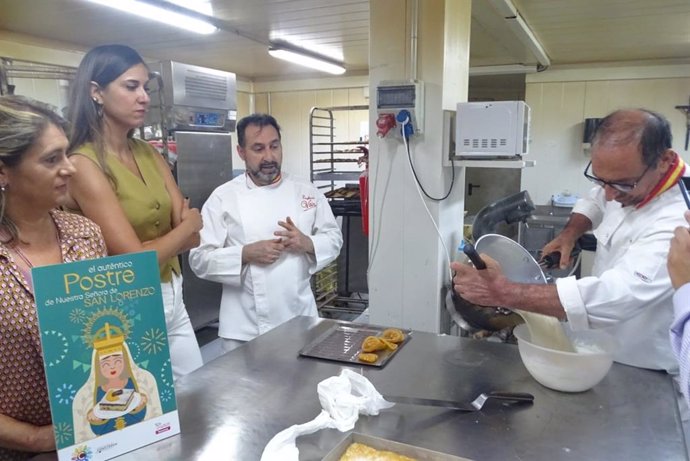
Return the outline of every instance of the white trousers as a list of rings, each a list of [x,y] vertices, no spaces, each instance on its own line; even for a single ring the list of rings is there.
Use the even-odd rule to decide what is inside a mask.
[[[245,343],[247,341],[225,338],[220,337],[222,338],[218,338],[221,340],[221,348],[224,354],[225,353],[229,352],[239,347]]]
[[[174,381],[202,366],[203,361],[196,337],[183,300],[182,291],[182,276],[173,273],[172,281],[160,284],[164,306],[173,377]]]

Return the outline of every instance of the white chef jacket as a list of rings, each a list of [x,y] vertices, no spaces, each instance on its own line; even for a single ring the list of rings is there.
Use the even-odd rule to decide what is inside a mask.
[[[668,332],[673,318],[672,287],[666,264],[670,243],[675,227],[685,224],[684,213],[686,206],[678,188],[672,187],[639,209],[630,206],[622,207],[619,202],[605,200],[604,188],[595,185],[586,198],[578,200],[572,212],[583,214],[592,221],[594,234],[597,239],[597,248],[591,276],[576,280],[574,276],[556,280],[559,299],[566,312],[568,321],[573,330],[601,328],[612,334],[619,341],[619,349],[614,358],[616,362],[643,368],[664,370],[676,374],[678,366],[671,349]]]
[[[310,182],[294,178],[284,173],[280,181],[275,184],[259,187],[245,174],[237,177],[215,189],[202,208],[203,227],[200,233],[201,241],[199,246],[191,250],[189,257],[190,266],[197,277],[223,284],[219,318],[219,337],[247,341],[298,315],[318,316],[316,305],[310,284],[310,276],[324,267],[338,256],[342,245],[342,234],[324,195]],[[277,221],[285,221],[288,215],[303,234],[312,238],[315,254],[311,255],[283,252],[279,259],[270,265],[242,264],[242,246],[261,240],[275,239],[274,231],[284,230]]]

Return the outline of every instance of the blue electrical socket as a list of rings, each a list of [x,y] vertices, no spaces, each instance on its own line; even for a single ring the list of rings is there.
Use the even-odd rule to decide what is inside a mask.
[[[402,134],[407,139],[414,134],[414,128],[412,124],[412,119],[411,114],[408,110],[400,110],[396,116],[396,121],[402,125],[403,129]]]

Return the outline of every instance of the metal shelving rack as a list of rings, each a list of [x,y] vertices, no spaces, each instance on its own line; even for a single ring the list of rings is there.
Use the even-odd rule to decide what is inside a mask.
[[[328,198],[335,216],[343,216],[347,230],[345,244],[340,259],[315,275],[312,280],[312,286],[320,312],[328,315],[351,314],[359,314],[368,306],[368,300],[349,296],[349,272],[352,248],[349,237],[350,227],[350,217],[357,217],[361,216],[358,180],[364,169],[358,165],[358,161],[367,151],[359,148],[368,145],[368,140],[340,140],[336,134],[337,112],[368,111],[369,105],[354,105],[352,106],[314,107],[310,110],[309,124],[310,170],[310,179]],[[338,286],[339,279],[343,282],[345,286]],[[345,274],[338,274],[339,269]]]
[[[368,105],[357,105],[353,106],[341,106],[321,108],[313,107],[310,112],[310,173],[312,182],[322,189],[333,190],[347,181],[356,182],[363,170],[357,167],[357,161],[365,153],[357,147],[369,145],[367,140],[345,141],[336,140],[334,112],[343,111],[368,110]]]

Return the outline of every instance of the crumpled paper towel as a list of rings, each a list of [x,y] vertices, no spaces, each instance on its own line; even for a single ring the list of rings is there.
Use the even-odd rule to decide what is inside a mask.
[[[321,381],[316,388],[323,411],[314,419],[306,423],[292,426],[282,431],[273,437],[266,446],[261,457],[261,461],[299,461],[299,451],[296,445],[296,438],[302,435],[310,434],[325,428],[335,428],[342,432],[353,429],[360,414],[373,415],[378,415],[380,410],[392,407],[393,403],[386,401],[367,378],[349,369],[343,369],[339,376],[334,376]]]

